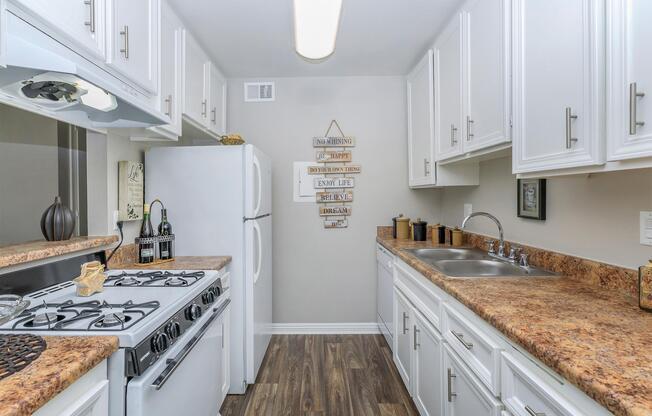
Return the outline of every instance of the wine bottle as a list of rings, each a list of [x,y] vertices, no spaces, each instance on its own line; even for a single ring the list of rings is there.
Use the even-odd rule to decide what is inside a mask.
[[[162,208],[161,213],[161,222],[158,226],[158,236],[167,236],[172,235],[172,227],[167,218],[167,210]],[[172,241],[159,241],[159,247],[160,259],[163,260],[171,259],[174,257],[173,252],[173,248]]]
[[[150,214],[150,208],[149,204],[143,204],[143,218],[141,226],[139,238],[143,239],[150,238],[154,236],[153,228],[151,223]],[[154,243],[139,243],[139,263],[150,263],[154,262],[155,256],[155,247]]]

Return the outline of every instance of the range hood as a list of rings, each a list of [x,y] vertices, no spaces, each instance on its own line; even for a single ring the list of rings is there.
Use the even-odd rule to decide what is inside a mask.
[[[83,127],[100,128],[141,128],[165,124],[169,122],[163,115],[149,108],[146,96],[139,93],[132,87],[23,20],[11,13],[7,13],[7,26],[6,53],[4,61],[6,68],[0,68],[0,101],[31,111]]]

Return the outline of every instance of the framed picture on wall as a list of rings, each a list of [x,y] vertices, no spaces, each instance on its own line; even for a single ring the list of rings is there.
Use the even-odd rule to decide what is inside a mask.
[[[518,194],[517,201],[517,216],[519,217],[540,220],[546,220],[546,179],[517,179],[517,190]]]

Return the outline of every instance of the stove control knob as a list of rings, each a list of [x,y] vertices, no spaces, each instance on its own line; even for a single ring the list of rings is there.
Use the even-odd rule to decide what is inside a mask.
[[[179,337],[181,333],[181,327],[179,323],[175,321],[168,324],[167,324],[165,328],[165,332],[169,338],[173,340]]]
[[[152,338],[151,343],[151,350],[155,353],[159,354],[167,350],[169,346],[169,338],[167,334],[163,333],[158,333]]]
[[[208,289],[202,296],[202,301],[205,305],[213,303],[215,300],[215,293],[213,289],[211,288],[212,289]]]
[[[187,307],[185,314],[187,319],[191,320],[189,321],[194,321],[200,318],[202,314],[202,310],[200,306],[196,304],[194,304]]]

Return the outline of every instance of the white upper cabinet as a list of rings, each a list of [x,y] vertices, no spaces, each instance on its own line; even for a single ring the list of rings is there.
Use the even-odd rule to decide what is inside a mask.
[[[141,0],[137,1],[123,0],[107,0],[108,4],[109,40],[110,50],[108,64],[139,87],[152,94],[156,94],[158,85],[158,42],[160,7],[160,0]]]
[[[464,111],[465,117],[463,127],[463,150],[466,154],[510,141],[511,90],[510,85],[510,36],[509,31],[510,13],[509,0],[471,0],[466,5],[463,12],[464,34],[464,95]]]
[[[209,78],[209,87],[210,91],[209,100],[210,116],[208,122],[208,130],[215,135],[224,135],[226,132],[226,115],[225,111],[226,105],[226,80],[214,63],[210,63]]]
[[[181,136],[181,115],[183,78],[182,77],[182,55],[181,40],[183,28],[180,22],[167,3],[163,2],[161,12],[160,49],[160,93],[159,95],[161,112],[170,118],[170,124],[159,127],[167,131],[176,136]]]
[[[209,88],[209,78],[210,62],[208,57],[196,41],[188,30],[184,30],[183,36],[184,40],[183,56],[184,80],[184,90],[183,113],[190,122],[201,128],[208,127],[208,102],[210,93]]]
[[[5,32],[6,28],[6,11],[4,1],[6,0],[0,0],[0,68],[5,68],[6,40],[6,36]]]
[[[436,137],[436,160],[442,160],[461,154],[464,129],[462,123],[462,15],[458,13],[438,39],[434,49],[436,69],[435,74],[436,83],[435,88],[437,98],[435,103]]]
[[[407,78],[408,122],[408,147],[409,169],[409,186],[414,187],[434,185],[436,178],[434,173],[433,146],[434,121],[433,110],[433,53],[430,49]]]
[[[541,1],[513,0],[513,24],[512,28],[513,62],[513,173],[537,172],[603,164],[605,160],[603,119],[604,73],[604,0],[553,0]]]
[[[105,31],[106,27],[105,12],[105,0],[13,0],[20,6],[47,26],[48,32],[55,34],[68,44],[75,45],[82,49],[83,54],[102,60],[105,58]]]
[[[652,24],[652,0],[612,0],[608,11],[609,23],[609,43],[608,52],[609,56],[608,101],[608,160],[612,161],[652,156]]]

